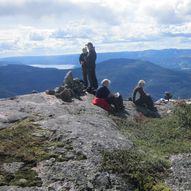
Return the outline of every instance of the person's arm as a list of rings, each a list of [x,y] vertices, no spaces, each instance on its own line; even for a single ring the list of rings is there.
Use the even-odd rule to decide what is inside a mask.
[[[82,54],[81,53],[80,57],[79,61],[80,59],[80,63],[82,66],[85,62],[85,56],[86,55]]]
[[[103,87],[102,88],[104,92],[104,95],[105,99],[109,98],[114,96],[113,93],[111,93],[109,89],[105,86]]]
[[[133,92],[133,102],[137,101],[136,100],[136,94],[138,90],[137,89],[136,87]]]
[[[114,94],[111,92],[110,91],[106,86],[105,88],[107,93],[107,97],[110,98],[110,97],[114,97]]]
[[[145,97],[146,95],[146,94],[143,89],[144,88],[140,88],[139,91],[142,98],[142,96]]]
[[[80,54],[79,59],[80,64],[82,64],[82,60],[83,56],[84,55]]]
[[[114,94],[110,92],[108,95],[108,99],[110,97],[114,97],[115,95]]]
[[[90,50],[87,56],[87,63],[91,64],[95,63],[96,59],[96,52],[92,50]]]

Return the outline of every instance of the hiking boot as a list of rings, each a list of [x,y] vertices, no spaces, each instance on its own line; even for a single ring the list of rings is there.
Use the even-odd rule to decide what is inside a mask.
[[[84,91],[88,92],[89,93],[90,93],[92,88],[91,87],[87,87]]]

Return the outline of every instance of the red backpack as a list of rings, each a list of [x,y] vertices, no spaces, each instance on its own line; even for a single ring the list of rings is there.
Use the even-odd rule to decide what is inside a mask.
[[[106,110],[107,111],[111,111],[111,106],[105,99],[94,97],[92,100],[92,104],[93,104],[102,108]]]

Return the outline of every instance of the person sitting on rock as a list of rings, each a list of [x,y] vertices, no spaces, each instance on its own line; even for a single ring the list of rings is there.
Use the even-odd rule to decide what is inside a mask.
[[[124,110],[123,99],[121,95],[118,93],[114,93],[116,94],[111,93],[109,89],[108,88],[108,87],[111,82],[111,81],[107,79],[103,79],[105,80],[102,80],[101,85],[96,91],[95,95],[97,99],[98,98],[103,99],[111,105],[115,106],[114,107],[114,111],[118,112]]]
[[[143,80],[139,80],[139,81],[133,92],[133,101],[136,106],[146,107],[147,108],[153,111],[156,111],[156,108],[154,107],[154,103],[150,95],[145,93],[144,88],[143,90],[145,83],[145,81]]]

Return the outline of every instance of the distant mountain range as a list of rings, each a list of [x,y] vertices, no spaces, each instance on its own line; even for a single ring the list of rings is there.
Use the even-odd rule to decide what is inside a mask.
[[[99,80],[106,78],[110,79],[113,83],[111,85],[114,91],[119,91],[126,97],[131,95],[133,89],[137,83],[140,79],[144,79],[146,82],[145,88],[147,92],[148,92],[156,99],[163,97],[165,91],[169,91],[177,98],[191,98],[191,92],[190,90],[191,86],[191,71],[179,71],[167,69],[147,61],[136,60],[126,59],[114,59],[105,61],[97,65],[97,72]]]
[[[125,58],[132,59],[136,59],[145,61],[149,61],[153,63],[161,66],[167,68],[179,70],[191,69],[191,49],[164,49],[162,50],[156,50],[134,51],[118,52],[102,53],[98,53],[97,59],[97,63],[105,61],[111,59]],[[60,64],[71,65],[75,65],[76,67],[80,67],[80,65],[78,59],[79,57],[80,51],[79,54],[64,55],[56,56],[24,56],[16,57],[0,58],[0,65],[6,62],[7,63],[16,64],[37,65],[35,64],[43,65],[41,64],[48,65],[56,65]]]
[[[55,88],[55,86],[57,86],[61,85],[65,75],[66,71],[64,71],[56,69],[51,69],[45,68],[45,69],[33,67],[25,65],[14,65],[10,64],[12,65],[1,66],[0,69],[0,98],[9,97],[30,93],[34,90],[41,91],[45,91],[43,90]]]
[[[49,65],[56,65],[61,64],[78,65],[79,63],[78,59],[79,55],[75,54],[70,54],[72,55],[67,55],[49,56],[22,56],[14,57],[0,58],[0,65],[4,63],[13,64],[17,64],[32,65],[37,64],[42,65],[40,64]]]
[[[102,79],[106,78],[110,79],[112,82],[110,89],[113,91],[120,91],[125,98],[131,96],[133,88],[134,88],[138,81],[138,80],[143,79],[146,81],[146,91],[152,95],[156,99],[163,97],[165,91],[169,91],[173,94],[175,98],[191,98],[191,71],[178,71],[167,69],[147,61],[138,60],[130,59],[112,59],[110,60],[104,61],[98,64],[97,65],[96,71],[99,83]],[[14,65],[2,65],[0,68],[0,98],[9,97],[22,94],[31,93],[34,89],[40,92],[48,89],[53,89],[58,86],[62,84],[64,77],[68,70],[48,69],[37,68],[29,66],[23,65]],[[72,69],[74,77],[78,77],[81,78],[81,68]]]
[[[122,58],[135,59],[141,60],[144,61],[149,61],[160,66],[171,69],[181,70],[190,69],[191,71],[191,49],[165,49],[161,50],[155,50],[135,51],[123,52],[105,53],[101,53],[98,55],[99,57],[100,62],[103,61],[110,59]]]

